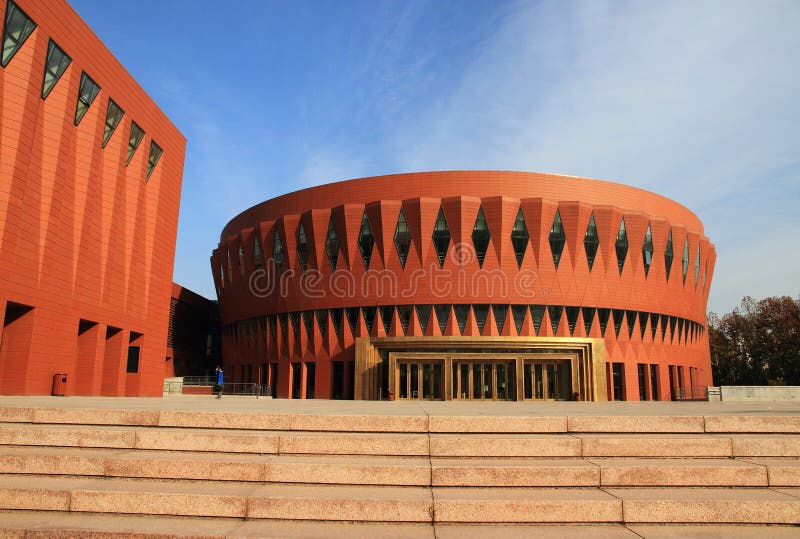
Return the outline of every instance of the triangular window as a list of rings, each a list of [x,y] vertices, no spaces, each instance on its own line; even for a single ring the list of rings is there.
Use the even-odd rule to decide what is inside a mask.
[[[618,338],[621,327],[625,312],[620,309],[612,309],[612,313],[615,333]]]
[[[283,248],[277,227],[274,232],[272,259],[277,266],[281,265],[283,261]]]
[[[654,313],[650,313],[650,319],[651,337],[654,342],[657,334],[657,326],[659,319],[658,314]]]
[[[415,307],[421,330],[423,334],[426,332],[428,324],[430,319],[431,309],[431,305],[416,305]]]
[[[151,140],[150,152],[149,154],[148,161],[147,178],[149,178],[154,170],[163,153],[163,151],[160,146]]]
[[[359,310],[358,307],[349,307],[345,308],[345,312],[349,326],[353,335],[355,336],[358,319],[358,314]]]
[[[652,239],[651,227],[649,223],[648,224],[642,248],[643,258],[643,263],[646,277],[648,276],[649,270],[652,263],[653,256],[654,250],[653,246]]]
[[[469,304],[454,304],[454,310],[458,327],[461,334],[463,335],[467,319],[469,312]]]
[[[593,212],[592,212],[585,234],[584,241],[584,245],[588,266],[591,273],[593,266],[599,245],[599,238]]]
[[[677,321],[677,317],[673,316],[670,316],[669,318],[671,341],[675,341],[675,329]]]
[[[104,148],[120,122],[124,114],[124,112],[113,100],[109,98],[108,102],[106,120],[105,119],[104,132],[102,146]]]
[[[527,306],[525,305],[516,304],[511,306],[512,314],[517,332],[518,336],[521,331],[522,327],[524,323],[525,314],[527,310]]]
[[[310,310],[302,311],[302,317],[303,321],[306,331],[306,333],[309,339],[313,338],[313,332],[314,312]]]
[[[645,334],[646,330],[646,326],[648,315],[646,312],[639,312],[638,314],[640,329],[641,338],[644,339]]]
[[[300,333],[300,326],[301,322],[300,317],[301,317],[300,312],[295,312],[290,313],[289,318],[293,334],[294,334],[295,338],[298,338]]]
[[[667,315],[660,315],[660,320],[662,336],[662,342],[665,340],[669,318]]]
[[[446,304],[435,304],[434,308],[441,334],[445,333],[446,328],[450,312],[450,305]]]
[[[339,238],[335,226],[333,216],[331,215],[327,232],[325,246],[326,255],[329,261],[332,271],[335,272],[339,254]]]
[[[684,331],[684,319],[679,317],[678,322],[678,333],[677,331],[678,337],[678,341],[680,344]]]
[[[302,272],[305,273],[307,269],[309,257],[309,245],[305,230],[302,222],[298,225],[297,238],[297,257]]]
[[[695,261],[694,268],[694,281],[695,287],[696,289],[699,281],[700,263],[700,245],[698,244]]]
[[[565,308],[566,312],[570,336],[573,336],[580,308],[575,306],[569,306]]]
[[[544,305],[531,305],[530,308],[531,316],[535,331],[538,336],[545,310]]]
[[[325,309],[320,309],[315,311],[316,318],[318,327],[321,335],[324,340],[327,336],[327,325],[328,311]]]
[[[688,236],[685,241],[682,258],[682,270],[683,282],[685,285],[686,278],[688,273],[689,263],[689,249]]]
[[[508,305],[492,305],[492,309],[498,333],[502,334],[503,329],[507,318],[508,310]]]
[[[559,326],[560,320],[563,310],[563,306],[548,306],[548,313],[550,318],[551,326],[554,335],[556,334]]]
[[[590,333],[593,320],[596,312],[596,308],[588,307],[581,307],[583,318],[585,330],[585,335],[588,337]]]
[[[329,311],[334,330],[337,336],[341,336],[342,332],[343,312],[343,308],[334,308]]]
[[[131,160],[142,140],[145,134],[143,130],[135,122],[131,122],[131,127],[125,164],[127,166]]]
[[[412,240],[410,230],[404,212],[401,207],[396,227],[394,237],[394,242],[401,265],[404,269]]]
[[[479,332],[482,334],[488,314],[489,309],[489,305],[485,304],[477,304],[472,306]]]
[[[615,244],[615,248],[620,275],[622,273],[628,250],[628,241],[624,218],[620,222]]]
[[[375,240],[366,212],[363,213],[358,239],[358,243],[362,258],[366,269],[369,269],[372,254]]]
[[[79,125],[80,122],[98,94],[100,87],[84,72],[82,71],[79,89],[74,122],[75,126]]]
[[[610,309],[606,308],[598,308],[597,313],[598,311],[598,318],[600,325],[601,335],[604,336],[607,326],[608,321],[610,316]]]
[[[637,313],[633,310],[626,310],[626,318],[629,336],[630,339],[632,336],[636,320]]]
[[[379,308],[383,325],[386,334],[389,334],[391,327],[392,320],[394,311],[394,306],[382,306]]]
[[[372,335],[372,329],[374,325],[375,318],[376,312],[376,307],[362,307],[362,315],[364,319],[367,328],[368,334]]]
[[[522,210],[520,207],[511,233],[511,239],[515,254],[518,267],[521,267],[528,244],[530,238]]]
[[[668,281],[670,276],[671,268],[673,262],[674,256],[673,243],[672,230],[670,229],[667,240],[664,257],[665,261],[666,279]]]
[[[46,99],[49,94],[64,73],[71,62],[71,58],[51,39],[49,42],[42,88],[42,99]]]
[[[563,229],[562,220],[559,212],[557,209],[555,216],[549,235],[549,242],[555,268],[558,269],[566,238]]]
[[[254,267],[259,269],[262,265],[262,258],[263,256],[257,232],[254,236],[253,261]]]
[[[412,309],[410,305],[401,305],[397,307],[397,311],[400,322],[404,335],[407,334],[408,327],[410,322]]]
[[[270,333],[273,339],[277,338],[277,315],[273,315],[268,317],[268,324],[270,329]]]
[[[442,208],[440,208],[434,228],[433,235],[433,240],[439,263],[441,268],[443,266],[448,249],[451,237],[450,231]]]
[[[11,59],[37,26],[14,2],[8,0],[5,18],[2,54],[0,65],[5,68]]]
[[[477,215],[472,234],[472,239],[479,265],[481,268],[484,261],[486,252],[488,248],[490,240],[490,233],[482,207],[480,207]]]

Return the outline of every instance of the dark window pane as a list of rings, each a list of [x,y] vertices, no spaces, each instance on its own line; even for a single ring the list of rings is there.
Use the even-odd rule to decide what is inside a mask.
[[[512,305],[511,308],[512,314],[517,332],[518,336],[521,331],[524,322],[525,314],[527,310],[527,305]]]
[[[368,332],[371,336],[374,324],[376,312],[376,307],[362,307],[362,315],[364,319]]]
[[[71,61],[71,59],[54,41],[50,40],[46,59],[42,90],[42,98],[46,99],[50,92],[66,70]]]
[[[315,315],[320,333],[324,340],[327,336],[328,323],[327,325],[328,311],[325,309],[320,309],[315,311]]]
[[[674,256],[673,245],[672,232],[670,228],[667,240],[664,257],[665,261],[666,279],[668,282],[670,275],[671,268],[673,261]]]
[[[27,39],[37,26],[14,2],[8,1],[4,24],[3,45],[1,63],[2,67],[6,67],[14,55]]]
[[[136,151],[141,142],[145,133],[135,122],[131,122],[131,127],[127,151],[126,159],[125,164],[128,165]]]
[[[277,228],[276,227],[274,234],[273,249],[272,258],[274,262],[278,266],[282,265],[283,260],[283,248]]]
[[[508,312],[508,305],[492,305],[492,309],[495,320],[496,325],[499,334],[502,334],[503,329],[507,318]],[[523,313],[524,316],[524,310]]]
[[[332,214],[329,221],[329,226],[327,231],[325,247],[326,255],[329,261],[332,271],[335,271],[337,265],[339,253],[339,238],[334,223]]]
[[[447,222],[442,208],[440,208],[434,228],[433,236],[433,240],[439,263],[441,268],[443,266],[450,242],[451,236]]]
[[[548,306],[548,313],[550,318],[551,326],[554,336],[558,329],[561,317],[563,310],[563,306]]]
[[[302,272],[305,273],[307,269],[309,257],[309,245],[305,230],[302,222],[298,225],[297,236],[297,257]]]
[[[610,309],[606,308],[598,308],[597,311],[598,315],[598,319],[600,324],[601,335],[604,335],[606,330],[610,314]]]
[[[549,235],[549,242],[555,268],[558,269],[561,257],[565,244],[565,234],[563,230],[562,222],[559,210],[557,210]]]
[[[542,320],[544,315],[545,309],[544,305],[531,305],[530,309],[532,320],[534,326],[535,332],[538,335]]]
[[[352,334],[355,335],[358,321],[358,315],[359,311],[358,307],[347,307],[345,311],[349,326]]]
[[[700,245],[698,244],[695,261],[694,268],[694,280],[695,288],[697,288],[699,278],[700,264]]]
[[[108,101],[107,112],[104,129],[104,133],[102,147],[106,146],[110,138],[113,134],[124,114],[124,112],[113,100],[109,99]]]
[[[565,308],[566,312],[570,336],[573,336],[578,316],[580,309],[576,306],[568,306]]]
[[[386,334],[389,334],[391,326],[394,310],[394,306],[380,306],[380,312],[382,321]]]
[[[422,330],[423,334],[426,332],[428,323],[430,318],[431,310],[431,305],[416,305],[415,307],[421,330]]]
[[[469,311],[469,304],[457,304],[453,306],[456,318],[460,333],[463,335]]]
[[[648,225],[642,248],[644,269],[646,277],[648,276],[649,270],[652,263],[652,259],[654,250],[652,240],[651,228],[649,222]]]
[[[624,316],[624,310],[618,309],[612,309],[612,313],[614,325],[615,333],[618,338],[619,334]]]
[[[688,236],[685,241],[682,258],[682,270],[683,282],[685,285],[686,278],[688,273],[689,261],[689,251]]]
[[[596,309],[589,307],[581,307],[584,323],[585,331],[585,335],[588,337],[590,333],[593,320],[595,315]]]
[[[522,210],[520,207],[511,234],[511,238],[518,266],[520,268],[528,245],[529,239],[529,234],[523,214]]]
[[[148,164],[147,177],[148,179],[151,175],[161,157],[163,152],[161,148],[153,141],[151,141],[150,154],[149,153]]]
[[[410,305],[401,305],[397,307],[397,311],[398,315],[404,335],[408,333],[407,332],[411,316],[411,312],[412,310]]]
[[[620,275],[622,271],[625,263],[629,245],[628,242],[624,218],[620,222],[615,244],[615,248]]]
[[[488,248],[490,240],[490,231],[489,231],[485,216],[481,207],[479,209],[472,233],[472,239],[476,254],[477,260],[481,268]]]
[[[434,306],[435,312],[440,329],[440,333],[444,334],[447,324],[450,312],[450,305],[444,304],[438,304]]]
[[[363,213],[358,239],[359,248],[361,253],[362,259],[366,268],[369,269],[372,254],[374,245],[374,236],[366,212]]]
[[[402,268],[404,268],[406,263],[411,244],[411,233],[404,213],[401,207],[394,235],[394,242]]]
[[[258,237],[257,231],[254,235],[254,239],[253,258],[254,267],[259,268],[262,266],[262,259],[263,255]]]
[[[584,242],[585,251],[590,272],[592,270],[599,244],[599,239],[596,225],[593,213],[592,213],[585,233]]]
[[[75,118],[74,125],[78,125],[93,102],[99,91],[100,87],[84,72],[82,72],[76,107]]]
[[[633,310],[626,310],[626,320],[628,329],[629,337],[632,337],[633,332],[635,324],[637,312]]]
[[[486,319],[488,315],[489,305],[485,304],[477,304],[473,306],[473,311],[476,321],[478,327],[479,333],[482,333],[485,325]]]

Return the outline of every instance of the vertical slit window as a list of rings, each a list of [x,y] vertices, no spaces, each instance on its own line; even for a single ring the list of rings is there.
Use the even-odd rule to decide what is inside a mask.
[[[671,268],[673,262],[674,256],[673,243],[672,230],[670,229],[667,240],[664,257],[665,262],[666,280],[668,281],[670,276]]]
[[[696,289],[699,281],[700,263],[700,246],[698,242],[695,260],[694,269],[694,284]]]
[[[511,233],[511,239],[515,254],[518,267],[521,267],[530,237],[523,214],[522,210],[520,207]]]
[[[549,235],[549,242],[556,271],[559,265],[561,256],[565,245],[566,238],[563,229],[562,220],[559,212],[557,209],[555,216]]]
[[[621,275],[625,262],[629,246],[628,243],[626,228],[624,218],[620,222],[615,244],[615,249],[618,263],[619,273]]]
[[[401,207],[396,226],[394,237],[394,242],[401,265],[404,269],[407,259],[411,243],[411,233],[404,212]]]
[[[591,273],[599,245],[599,238],[593,212],[592,212],[585,234],[584,241],[584,246],[589,270]]]
[[[142,140],[145,133],[135,122],[131,122],[131,127],[128,145],[126,158],[125,165],[128,165],[140,144]]]
[[[441,334],[445,333],[446,328],[450,312],[450,305],[444,304],[436,304],[434,308]]]
[[[277,266],[281,265],[283,261],[283,248],[277,228],[274,232],[273,250],[272,255],[272,259]]]
[[[651,225],[648,223],[642,249],[643,257],[643,262],[645,274],[646,278],[648,276],[649,270],[652,263],[652,259],[654,250],[652,240]]]
[[[46,99],[49,94],[64,73],[71,62],[71,59],[52,39],[49,41],[42,87],[42,99]]]
[[[12,58],[37,26],[14,2],[8,1],[4,24],[3,43],[2,56],[0,64],[2,67],[6,67]]]
[[[81,77],[76,108],[74,125],[77,126],[83,118],[99,92],[100,88],[85,72],[82,72]]]
[[[451,234],[442,208],[440,207],[433,233],[433,240],[439,263],[441,268],[443,266],[451,238]]]
[[[490,233],[482,207],[480,207],[476,218],[471,238],[476,252],[476,256],[480,267],[482,267],[489,244],[490,240]]]
[[[503,328],[504,328],[508,313],[508,305],[492,305],[492,309],[498,333],[502,334]]]
[[[302,272],[305,273],[307,269],[309,254],[309,247],[307,237],[302,222],[298,225],[297,238],[297,257]]]
[[[124,114],[124,112],[110,97],[108,101],[107,113],[105,122],[102,146],[104,148],[113,134],[121,120]]]
[[[374,236],[365,210],[362,219],[358,239],[358,243],[361,255],[366,269],[369,269],[374,245]]]
[[[148,160],[147,178],[149,178],[151,175],[162,155],[163,151],[154,141],[151,141],[150,152]]]
[[[259,240],[257,231],[254,235],[253,261],[255,268],[260,268],[262,265],[262,252]]]
[[[423,334],[426,332],[430,317],[431,309],[431,305],[416,305],[415,307],[421,330],[422,330]]]
[[[686,278],[688,273],[689,263],[689,249],[688,236],[685,241],[682,257],[682,270],[683,284],[685,284]]]
[[[329,221],[329,226],[327,231],[325,247],[326,255],[330,264],[332,272],[335,272],[338,260],[339,250],[339,244],[340,244],[337,232],[334,223],[333,215],[331,215]]]

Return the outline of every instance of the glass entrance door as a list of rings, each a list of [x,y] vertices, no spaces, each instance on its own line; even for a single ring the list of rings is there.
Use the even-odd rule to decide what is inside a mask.
[[[453,398],[461,400],[515,400],[516,394],[515,364],[514,360],[471,360],[454,358],[452,363],[453,393]]]
[[[568,400],[572,398],[572,385],[571,364],[569,360],[526,360],[523,367],[524,381],[524,400]]]
[[[423,360],[397,359],[397,383],[396,394],[398,399],[425,400],[444,400],[444,360]]]

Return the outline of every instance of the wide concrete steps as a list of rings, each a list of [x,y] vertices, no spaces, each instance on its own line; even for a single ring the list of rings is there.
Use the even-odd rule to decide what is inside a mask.
[[[735,531],[749,530],[763,537],[764,528],[729,528],[725,525],[777,525],[776,537],[800,524],[800,417],[796,416],[419,416],[362,416],[136,410],[0,408],[0,535],[58,534],[79,537],[127,532],[141,524],[144,536],[317,536],[426,537],[435,528],[436,536],[579,536],[658,536],[666,529],[691,535],[694,525],[722,525],[720,533],[736,538]],[[174,533],[176,525],[189,531]]]

